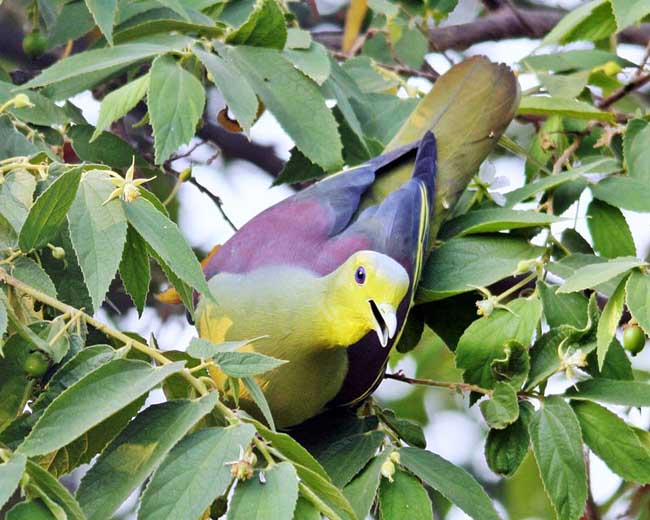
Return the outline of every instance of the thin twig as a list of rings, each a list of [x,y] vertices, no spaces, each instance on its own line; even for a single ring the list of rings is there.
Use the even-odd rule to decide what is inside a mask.
[[[209,143],[205,140],[200,140],[199,142],[195,143],[192,147],[182,154],[174,154],[170,157],[169,162],[172,162],[177,160],[180,159],[188,157],[201,146],[202,146]]]
[[[598,108],[603,109],[609,108],[613,104],[632,92],[640,88],[650,81],[650,74],[646,74],[638,77],[622,87],[613,92],[611,95],[603,99],[597,103]]]
[[[396,380],[410,384],[444,388],[454,391],[476,392],[485,395],[491,395],[491,390],[486,389],[476,385],[464,383],[439,381],[428,379],[412,378],[405,375],[401,370],[393,374],[388,373],[384,374],[384,378]]]
[[[223,203],[220,197],[214,194],[193,177],[189,178],[189,182],[193,185],[202,193],[208,196],[213,202],[224,219],[232,229],[232,230],[236,232],[237,228],[233,222],[230,219],[223,208]]]
[[[412,77],[422,77],[430,80],[434,82],[439,78],[440,74],[435,71],[429,64],[425,62],[430,70],[419,70],[413,69],[405,65],[388,64],[376,62],[377,66],[394,72]],[[348,59],[347,53],[332,50],[330,52],[335,58],[343,60]]]
[[[572,143],[565,149],[557,160],[554,164],[552,170],[552,175],[556,175],[560,173],[566,164],[568,164],[571,158],[571,157],[580,145],[581,141],[581,137],[576,137]]]
[[[649,37],[648,41],[647,45],[646,45],[644,54],[641,61],[636,69],[633,78],[637,78],[641,76],[650,56],[650,39]]]

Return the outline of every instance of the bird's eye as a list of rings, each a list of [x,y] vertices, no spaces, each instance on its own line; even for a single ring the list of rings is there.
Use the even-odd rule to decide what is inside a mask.
[[[364,284],[366,278],[366,274],[364,266],[360,266],[356,269],[355,274],[355,280],[359,285]]]

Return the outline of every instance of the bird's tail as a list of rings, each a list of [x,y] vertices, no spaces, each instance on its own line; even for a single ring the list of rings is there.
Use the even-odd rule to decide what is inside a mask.
[[[433,199],[435,191],[435,182],[437,170],[437,146],[434,134],[429,130],[424,136],[420,142],[417,153],[413,173],[413,178],[419,179],[423,181],[426,188],[429,207],[433,209]]]

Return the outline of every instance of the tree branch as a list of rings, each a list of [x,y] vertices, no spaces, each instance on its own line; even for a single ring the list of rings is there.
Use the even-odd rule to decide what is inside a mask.
[[[428,35],[433,49],[437,51],[453,50],[463,50],[477,43],[488,41],[498,41],[516,38],[528,38],[539,39],[546,35],[566,13],[560,10],[532,8],[519,8],[513,9],[508,6],[504,6],[486,15],[468,23],[456,25],[429,28]],[[642,45],[646,45],[650,37],[650,24],[642,24],[638,27],[632,27],[624,30],[618,36],[620,42]],[[340,50],[342,32],[338,31],[314,32],[313,38],[331,49]]]
[[[392,379],[410,384],[445,388],[455,391],[461,391],[474,392],[486,395],[490,395],[492,391],[475,385],[457,382],[445,382],[426,379],[411,378],[405,375],[401,370],[395,373],[388,373],[384,374],[384,379]]]

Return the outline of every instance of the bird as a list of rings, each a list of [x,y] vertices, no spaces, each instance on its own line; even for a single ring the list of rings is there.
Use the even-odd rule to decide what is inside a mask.
[[[430,220],[433,212],[437,154],[435,136],[428,131],[422,139],[325,178],[283,200],[254,217],[213,253],[203,268],[213,297],[199,296],[195,316],[199,336],[215,343],[256,339],[239,350],[261,353],[287,362],[255,378],[263,392],[277,428],[286,429],[298,425],[328,409],[360,404],[371,394],[382,379],[391,349],[398,341],[411,307],[428,246]],[[375,180],[416,157],[411,177],[377,204],[369,205],[363,200]],[[239,406],[254,417],[261,417],[261,411],[243,388],[238,398]],[[227,379],[223,372],[213,369],[210,374],[222,391]]]

